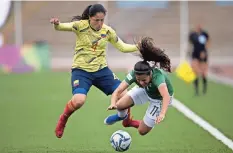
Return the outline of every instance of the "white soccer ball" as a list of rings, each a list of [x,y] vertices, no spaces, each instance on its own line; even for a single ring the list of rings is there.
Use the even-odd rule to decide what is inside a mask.
[[[114,132],[111,137],[110,140],[110,142],[112,146],[115,150],[115,151],[122,152],[123,152],[129,149],[130,145],[132,140],[131,137],[128,132],[121,130],[117,130],[119,131]]]

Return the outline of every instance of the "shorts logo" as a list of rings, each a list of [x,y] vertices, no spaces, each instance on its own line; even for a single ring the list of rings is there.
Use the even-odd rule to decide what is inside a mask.
[[[127,77],[128,80],[130,81],[132,78],[131,74],[128,74]]]
[[[119,80],[119,78],[113,73],[114,80]]]
[[[79,80],[75,80],[73,83],[74,88],[75,87],[79,85]]]

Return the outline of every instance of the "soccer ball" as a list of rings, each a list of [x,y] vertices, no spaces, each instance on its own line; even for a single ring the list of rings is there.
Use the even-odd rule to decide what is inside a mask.
[[[110,142],[112,146],[115,150],[119,152],[123,152],[129,149],[131,143],[131,139],[132,141],[130,134],[125,131],[121,130],[117,130],[119,131],[114,132],[111,137],[110,140]]]

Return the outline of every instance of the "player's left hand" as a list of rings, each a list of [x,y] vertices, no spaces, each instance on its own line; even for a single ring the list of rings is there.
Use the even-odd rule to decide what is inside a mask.
[[[114,110],[118,107],[116,105],[112,104],[106,109],[109,110]]]
[[[157,118],[155,122],[157,123],[155,124],[159,124],[162,120],[163,121],[165,117],[165,114],[160,114]]]

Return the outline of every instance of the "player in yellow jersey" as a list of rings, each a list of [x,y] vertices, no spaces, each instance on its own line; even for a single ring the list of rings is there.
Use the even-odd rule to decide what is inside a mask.
[[[106,9],[100,4],[95,4],[87,7],[83,12],[82,16],[75,16],[72,22],[66,23],[62,23],[56,18],[52,18],[50,21],[54,26],[55,29],[59,31],[73,31],[76,35],[76,45],[73,59],[72,70],[71,85],[72,83],[72,91],[73,95],[71,99],[66,105],[64,111],[60,116],[59,120],[57,124],[55,132],[57,137],[61,138],[63,134],[65,126],[69,117],[70,117],[73,112],[82,107],[85,102],[87,93],[92,85],[97,87],[107,95],[111,95],[121,82],[107,66],[106,55],[106,51],[107,43],[109,42],[120,51],[125,53],[137,51],[138,49],[136,45],[127,44],[122,41],[117,35],[115,31],[110,27],[104,24],[104,20],[106,13]]]

